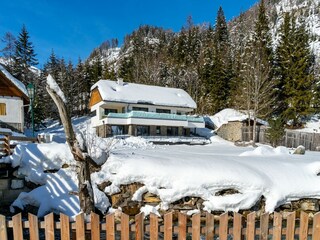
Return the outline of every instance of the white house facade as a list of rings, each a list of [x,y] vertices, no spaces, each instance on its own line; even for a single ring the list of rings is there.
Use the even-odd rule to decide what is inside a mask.
[[[204,128],[204,121],[202,117],[190,115],[196,108],[196,104],[190,96],[185,91],[181,89],[162,87],[130,83],[126,83],[121,80],[116,81],[106,80],[101,80],[92,86],[91,91],[90,106],[92,114],[92,125],[97,129],[97,133],[101,136],[123,135],[144,136],[183,136],[181,135],[189,136],[191,128]]]
[[[0,127],[6,128],[10,128],[16,131],[23,132],[24,128],[24,107],[29,101],[27,91],[24,85],[20,81],[15,78],[0,64]]]

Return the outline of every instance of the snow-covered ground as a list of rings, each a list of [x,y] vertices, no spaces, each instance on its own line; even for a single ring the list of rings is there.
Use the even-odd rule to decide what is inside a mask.
[[[223,140],[216,136],[211,136],[211,144],[200,146],[177,145],[163,146],[153,145],[138,137],[136,138],[118,139],[114,145],[109,159],[102,166],[101,171],[92,174],[92,179],[96,206],[103,212],[109,211],[110,204],[105,194],[117,193],[121,184],[139,182],[145,185],[134,194],[134,199],[139,201],[145,192],[150,192],[158,195],[162,201],[160,205],[153,209],[147,206],[144,211],[155,211],[155,209],[166,209],[170,203],[187,196],[201,197],[204,201],[204,209],[208,211],[220,210],[227,211],[235,211],[252,207],[263,195],[266,200],[266,210],[271,212],[278,206],[287,202],[303,198],[320,198],[320,176],[316,176],[320,171],[320,152],[308,152],[304,155],[294,155],[286,148],[281,147],[274,149],[268,146],[261,146],[257,148],[247,147],[236,147],[231,143]],[[20,166],[18,174],[25,175],[27,181],[33,181],[41,186],[28,193],[22,193],[12,205],[22,209],[27,203],[39,207],[38,215],[42,216],[51,211],[62,212],[74,217],[80,211],[78,197],[72,193],[77,191],[77,179],[75,169],[75,163],[64,140],[64,136],[61,126],[53,125],[44,132],[51,135],[51,139],[56,139],[60,143],[32,144],[19,145],[12,156],[0,160],[4,162],[11,162],[13,166]],[[90,128],[90,120],[83,118],[74,120],[77,132]],[[100,139],[91,142],[93,151],[100,149],[99,157],[107,145],[108,139]],[[239,193],[223,196],[216,196],[217,192],[226,189],[235,189]],[[98,190],[97,184],[110,180],[112,184],[102,191]],[[54,173],[46,170],[59,170]]]

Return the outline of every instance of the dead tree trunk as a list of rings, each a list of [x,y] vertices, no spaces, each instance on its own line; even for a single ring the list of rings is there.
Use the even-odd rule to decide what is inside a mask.
[[[90,164],[93,164],[94,162],[88,154],[87,155],[86,149],[81,149],[76,138],[71,122],[71,119],[68,113],[66,105],[59,94],[53,89],[48,86],[46,88],[49,94],[55,103],[59,111],[60,118],[64,128],[66,136],[66,140],[75,159],[77,163],[78,173],[78,189],[79,187],[78,193],[80,204],[80,209],[86,214],[90,214],[94,209],[94,197],[93,190],[91,185]]]

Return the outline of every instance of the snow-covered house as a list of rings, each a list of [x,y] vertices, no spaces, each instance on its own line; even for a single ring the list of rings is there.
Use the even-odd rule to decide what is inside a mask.
[[[198,116],[188,115],[196,109],[196,104],[189,94],[181,89],[146,85],[123,82],[122,80],[115,81],[107,80],[101,80],[92,86],[89,106],[90,106],[92,114],[92,124],[97,130],[98,136],[106,136],[126,134],[136,136],[188,136],[191,128],[204,128],[204,122],[203,118]]]
[[[253,118],[244,112],[239,111],[234,109],[227,108],[222,110],[211,117],[211,119],[214,125],[214,128],[218,136],[219,136],[226,140],[235,142],[238,141],[245,141],[249,140],[249,125],[252,133]],[[263,126],[267,126],[268,124],[267,122],[261,119],[257,118],[257,127],[256,132],[257,140],[259,140],[259,134],[260,130]]]
[[[23,83],[15,78],[0,64],[0,127],[9,128],[22,132],[24,127],[24,107],[29,101],[29,100],[26,88]]]

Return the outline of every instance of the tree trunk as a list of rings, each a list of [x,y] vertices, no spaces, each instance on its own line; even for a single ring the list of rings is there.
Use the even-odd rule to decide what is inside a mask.
[[[90,214],[94,209],[94,197],[93,190],[91,184],[90,165],[93,161],[89,155],[84,151],[80,147],[74,133],[70,117],[67,110],[66,105],[58,94],[52,89],[47,86],[46,88],[49,94],[55,103],[59,111],[60,118],[64,128],[66,136],[66,140],[75,159],[77,163],[78,175],[78,186],[79,190],[78,194],[80,203],[80,209],[86,214]]]
[[[255,146],[256,140],[256,124],[257,120],[255,115],[253,121],[253,132],[252,130],[253,134],[252,141],[254,142],[252,142],[253,146]]]

